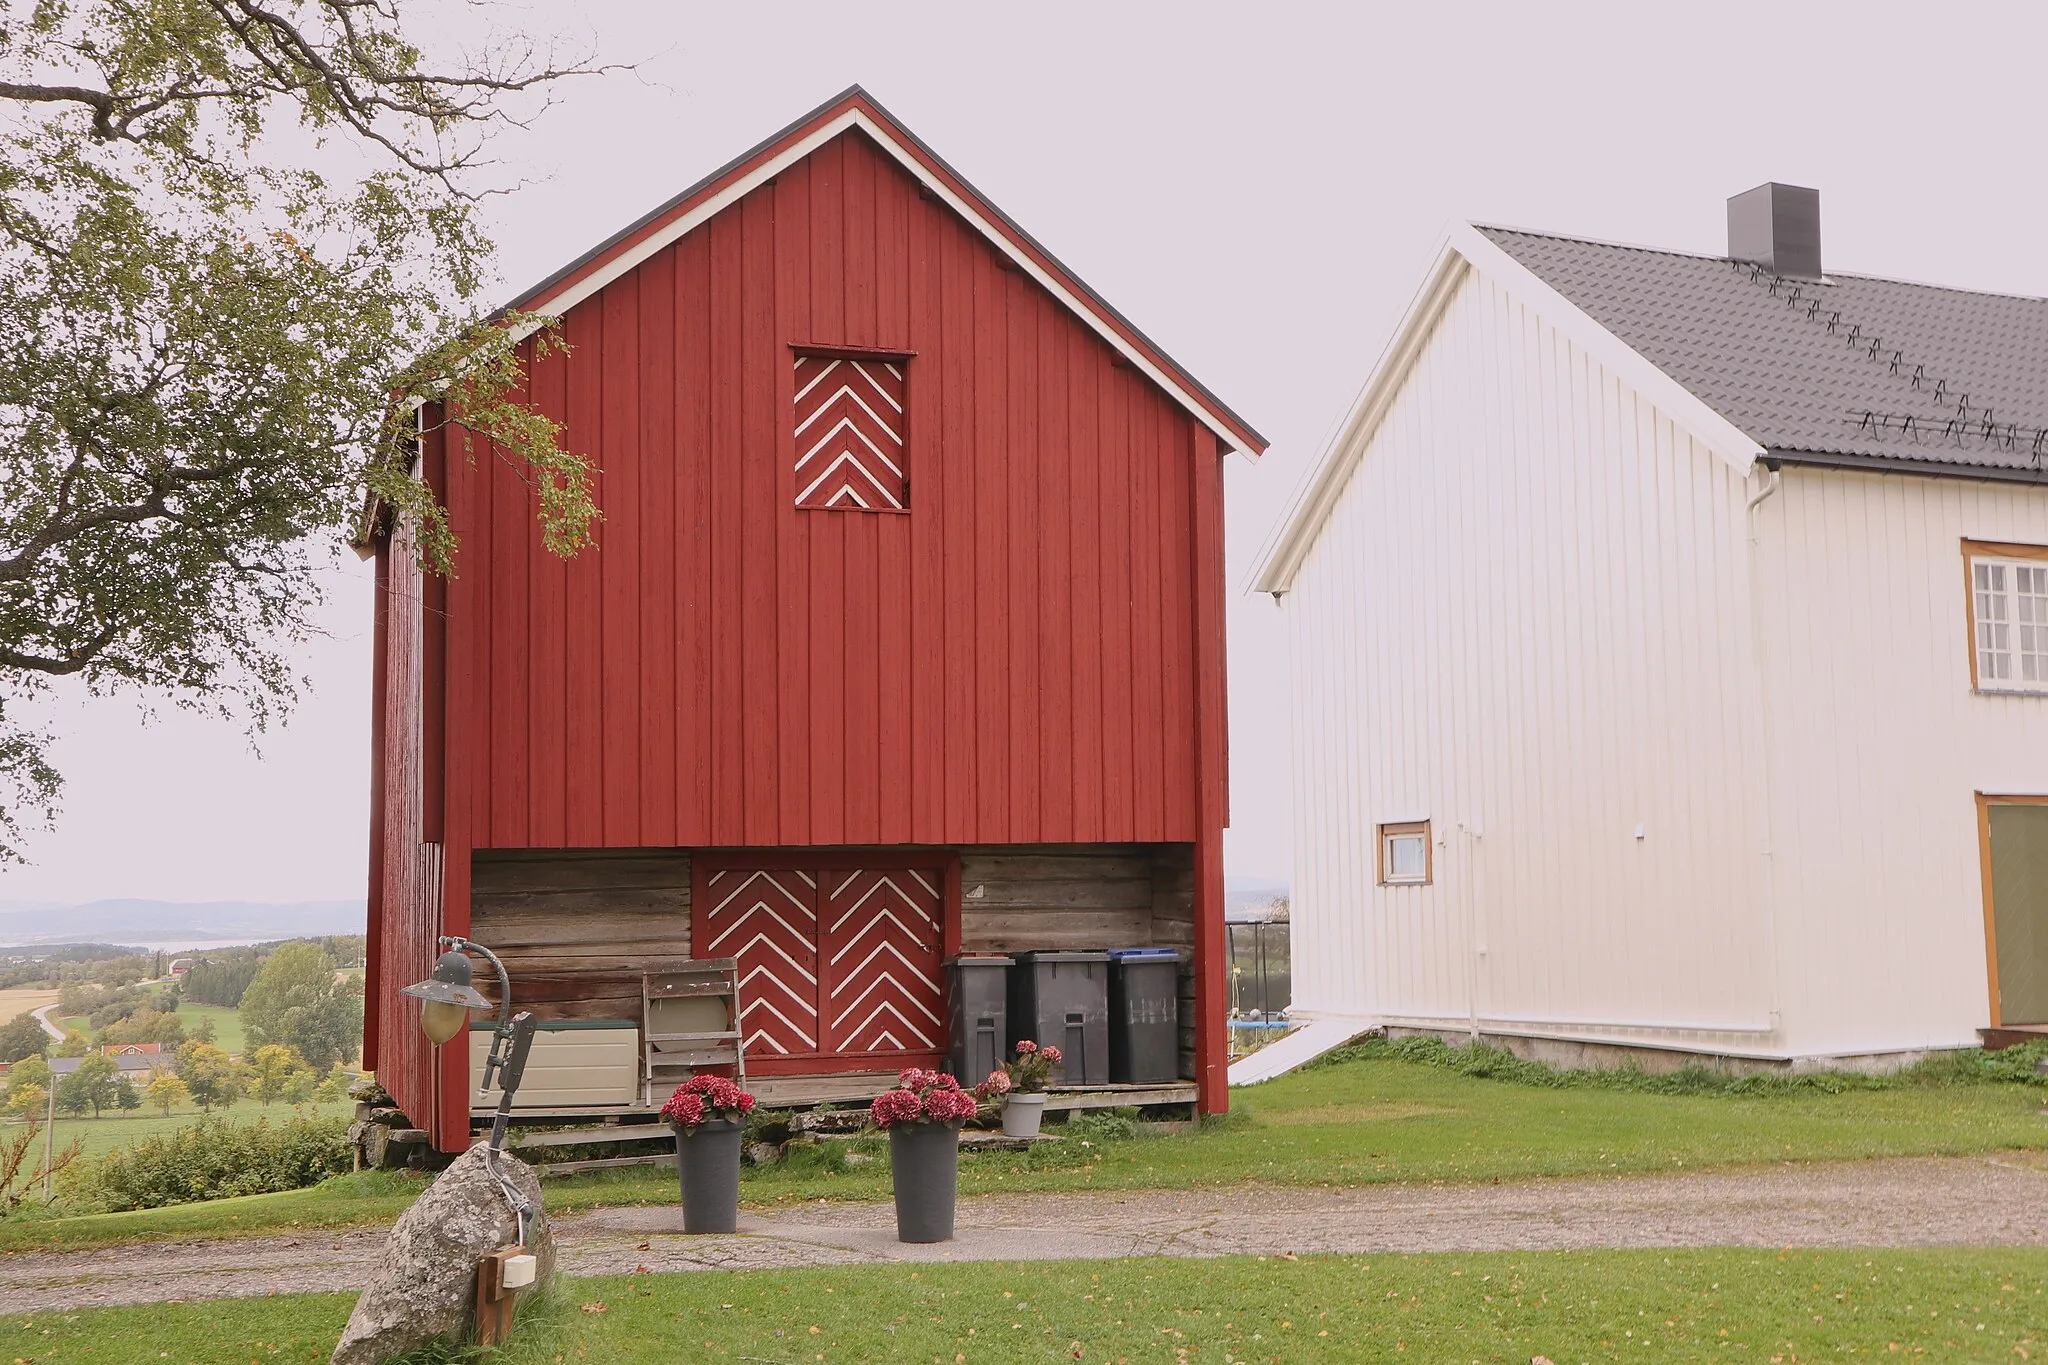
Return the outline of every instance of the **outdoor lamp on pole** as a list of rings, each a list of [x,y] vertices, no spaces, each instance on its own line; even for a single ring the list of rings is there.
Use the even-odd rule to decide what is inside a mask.
[[[491,1001],[474,988],[471,952],[489,961],[498,976],[498,1018],[492,1026],[491,1045],[479,1084],[479,1094],[488,1092],[495,1077],[502,1089],[489,1144],[493,1154],[502,1149],[513,1097],[521,1080],[534,1034],[534,1019],[530,1012],[512,1013],[510,977],[502,961],[487,947],[462,937],[443,936],[438,942],[444,949],[428,980],[401,988],[401,994],[423,1001],[421,1024],[424,1035],[437,1047],[452,1040],[472,1013],[493,1009]]]

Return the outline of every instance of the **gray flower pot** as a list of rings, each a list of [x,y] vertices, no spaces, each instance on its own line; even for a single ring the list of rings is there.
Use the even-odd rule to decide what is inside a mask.
[[[1001,1113],[1003,1134],[1012,1137],[1037,1137],[1040,1133],[1047,1096],[1044,1092],[1028,1093],[1013,1093],[1006,1097]]]
[[[684,1210],[684,1232],[692,1234],[736,1232],[742,1124],[734,1120],[714,1120],[699,1124],[692,1132],[675,1126],[680,1191]]]
[[[920,1122],[894,1125],[889,1129],[891,1165],[899,1242],[928,1243],[953,1240],[957,1191],[959,1123]]]

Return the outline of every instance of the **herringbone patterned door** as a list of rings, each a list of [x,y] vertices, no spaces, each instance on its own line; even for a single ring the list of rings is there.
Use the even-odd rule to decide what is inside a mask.
[[[815,1055],[819,1050],[819,948],[816,874],[799,870],[714,870],[704,882],[707,903],[698,925],[693,956],[736,958],[740,982],[741,1022],[749,1068],[758,1060]]]
[[[861,1055],[872,1070],[934,1059],[944,1048],[941,960],[942,881],[937,869],[876,869],[821,872],[824,962],[821,991],[826,1051]]]

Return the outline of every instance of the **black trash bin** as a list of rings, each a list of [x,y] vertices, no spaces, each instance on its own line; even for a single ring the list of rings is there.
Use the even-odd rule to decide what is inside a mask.
[[[1008,1046],[1007,1011],[1008,973],[1015,959],[999,955],[965,955],[947,959],[948,1032],[946,1070],[968,1088],[980,1083],[1006,1058]]]
[[[1008,1042],[1012,1046],[1025,1039],[1060,1047],[1064,1060],[1050,1075],[1055,1084],[1101,1085],[1109,1081],[1108,1002],[1109,953],[1099,951],[1035,951],[1019,953],[1010,977]]]
[[[1179,952],[1171,948],[1112,949],[1109,988],[1109,1078],[1115,1083],[1161,1083],[1179,1080]]]

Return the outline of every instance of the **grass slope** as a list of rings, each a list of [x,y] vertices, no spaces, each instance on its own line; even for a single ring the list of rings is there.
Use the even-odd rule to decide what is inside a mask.
[[[1726,1251],[1659,1251],[860,1266],[778,1272],[692,1273],[564,1281],[550,1304],[526,1316],[501,1365],[544,1365],[565,1360],[647,1365],[711,1360],[976,1362],[1341,1362],[1375,1360],[1526,1362],[1538,1354],[1557,1362],[1796,1361],[1846,1355],[1899,1355],[1958,1361],[2023,1361],[2048,1348],[2048,1251]],[[0,1355],[50,1365],[139,1365],[164,1359],[201,1365],[324,1360],[351,1306],[347,1295],[326,1295],[39,1314],[0,1323]]]
[[[1185,1188],[1253,1183],[1354,1186],[1403,1181],[1462,1181],[1683,1170],[1745,1164],[2048,1148],[2047,1088],[2011,1083],[1924,1084],[1831,1093],[1812,1087],[1668,1094],[1650,1090],[1563,1088],[1469,1075],[1430,1061],[1359,1057],[1236,1092],[1234,1115],[1187,1137],[1049,1143],[1022,1154],[976,1154],[961,1162],[961,1192]],[[161,1236],[230,1235],[276,1227],[360,1225],[388,1217],[349,1194],[330,1199],[323,1187],[266,1198],[290,1203],[234,1201],[106,1219],[57,1219],[0,1223],[0,1250]],[[844,1144],[831,1144],[745,1175],[742,1198],[757,1207],[810,1199],[886,1199],[890,1191],[885,1159],[848,1167]],[[548,1182],[548,1207],[557,1213],[597,1206],[675,1201],[674,1173],[664,1167],[574,1175]]]
[[[168,1118],[152,1108],[128,1112],[109,1111],[97,1119],[57,1117],[55,1139],[59,1147],[81,1136],[85,1139],[84,1155],[88,1158],[182,1127],[203,1115],[195,1105],[179,1105]],[[253,1100],[244,1100],[215,1114],[239,1123],[253,1122],[259,1118],[268,1118],[274,1125],[283,1123],[297,1112],[294,1107],[279,1100],[267,1107]],[[353,1101],[342,1101],[304,1106],[305,1110],[326,1117],[345,1116],[353,1113]]]

